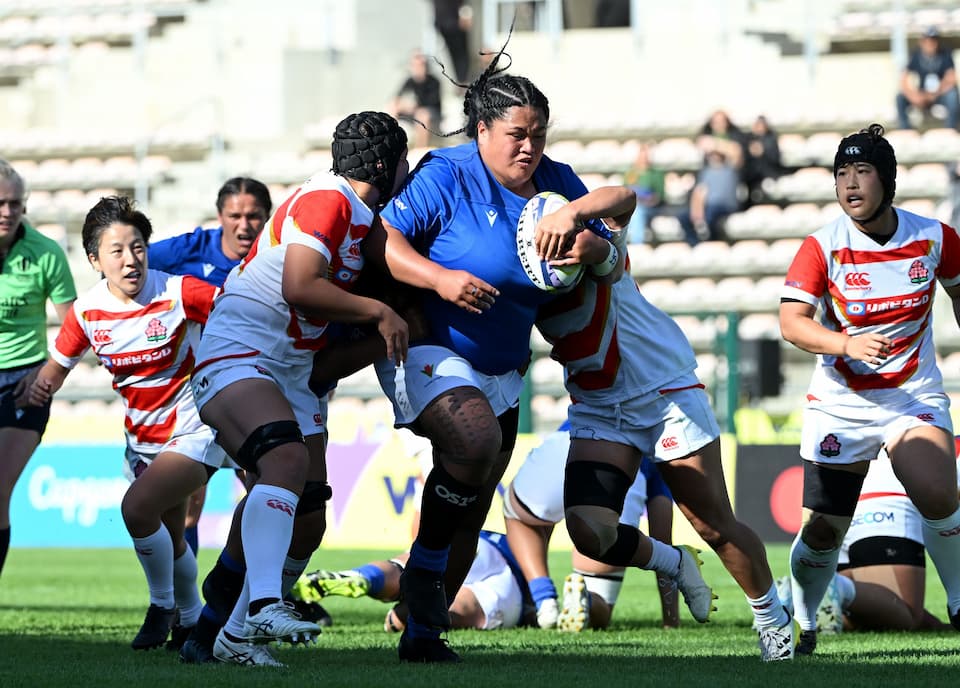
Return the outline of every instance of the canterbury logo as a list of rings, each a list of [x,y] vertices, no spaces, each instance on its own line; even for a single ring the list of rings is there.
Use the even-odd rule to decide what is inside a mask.
[[[679,443],[676,437],[668,437],[661,440],[661,445],[663,449],[670,450],[675,449],[679,447]]]
[[[862,289],[871,286],[871,283],[869,277],[869,273],[859,272],[854,273],[849,273],[845,275],[845,282],[847,287]]]
[[[283,512],[290,516],[293,516],[294,511],[291,505],[287,502],[276,499],[269,499],[265,504],[269,507]]]
[[[93,333],[93,343],[96,344],[101,345],[110,343],[112,340],[111,334],[111,330],[107,329],[96,329]]]
[[[844,154],[848,156],[854,156],[862,154],[862,149],[858,146],[852,145],[844,148]]]
[[[949,530],[939,531],[938,535],[942,537],[951,537],[960,534],[960,525]]]
[[[478,499],[477,495],[470,497],[465,497],[450,491],[442,485],[437,485],[435,488],[435,493],[442,499],[456,506],[464,507],[468,506]]]

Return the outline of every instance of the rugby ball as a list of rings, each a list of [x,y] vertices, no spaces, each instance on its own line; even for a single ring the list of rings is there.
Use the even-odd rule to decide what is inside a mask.
[[[539,258],[534,240],[536,229],[542,217],[557,210],[570,202],[563,195],[553,192],[542,192],[537,194],[528,201],[521,212],[516,232],[517,254],[521,265],[526,275],[535,286],[544,291],[554,291],[569,288],[576,284],[583,274],[583,265],[553,266]]]

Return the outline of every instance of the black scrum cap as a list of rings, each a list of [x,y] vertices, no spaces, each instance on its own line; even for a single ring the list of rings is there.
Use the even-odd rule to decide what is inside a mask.
[[[388,114],[380,112],[365,111],[347,116],[337,125],[332,144],[333,172],[342,176],[372,184],[379,190],[381,203],[386,200],[393,188],[397,165],[407,145],[407,136],[396,120]]]

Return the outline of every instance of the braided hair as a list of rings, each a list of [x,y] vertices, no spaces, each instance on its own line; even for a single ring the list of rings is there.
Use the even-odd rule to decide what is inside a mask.
[[[467,86],[464,98],[463,112],[467,122],[464,127],[447,135],[463,134],[470,139],[476,139],[478,123],[482,121],[489,127],[495,120],[502,119],[509,108],[528,106],[540,111],[544,117],[545,121],[549,121],[550,110],[547,97],[526,77],[505,74],[512,64],[512,59],[505,49],[511,37],[513,25],[504,44],[476,80]],[[506,57],[508,64],[502,67],[498,67],[501,57]]]
[[[337,125],[332,143],[333,173],[370,184],[379,190],[381,203],[388,198],[393,189],[397,167],[407,147],[407,135],[394,118],[383,112],[365,111],[347,116]]]

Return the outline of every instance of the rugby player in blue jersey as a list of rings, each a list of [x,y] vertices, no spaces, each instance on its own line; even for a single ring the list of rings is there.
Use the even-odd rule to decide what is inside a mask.
[[[400,368],[385,360],[376,364],[382,387],[394,403],[395,422],[432,440],[435,465],[426,479],[420,525],[402,581],[402,593],[411,613],[398,647],[401,661],[454,663],[459,657],[440,636],[450,625],[448,602],[460,587],[475,551],[478,535],[515,443],[522,375],[529,356],[529,340],[538,307],[556,294],[538,289],[525,274],[516,253],[517,222],[527,201],[541,191],[559,192],[572,202],[542,219],[537,234],[542,257],[604,268],[624,261],[616,246],[592,231],[579,231],[601,218],[617,230],[627,225],[635,205],[635,195],[625,187],[603,187],[590,192],[570,167],[543,155],[550,112],[547,97],[527,78],[502,73],[500,49],[483,73],[467,88],[464,98],[468,143],[429,152],[395,199],[382,212],[383,233],[369,235],[364,248],[369,258],[383,262],[393,278],[424,290],[422,308],[429,326],[429,337],[411,345],[408,358]]]

